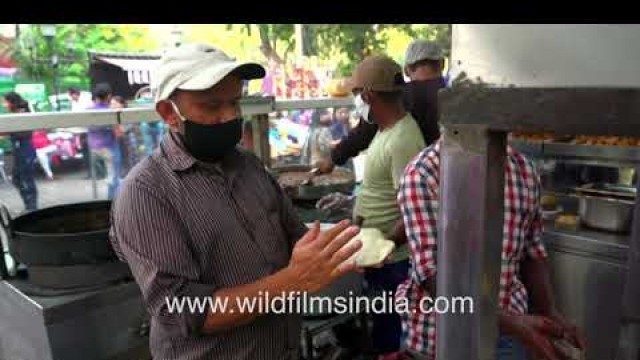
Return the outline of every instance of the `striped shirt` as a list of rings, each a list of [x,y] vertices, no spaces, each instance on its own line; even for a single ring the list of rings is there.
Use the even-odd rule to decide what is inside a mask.
[[[287,266],[294,243],[308,230],[295,214],[292,204],[258,158],[238,148],[227,155],[217,165],[197,161],[185,150],[178,136],[170,131],[154,153],[142,161],[131,170],[112,209],[111,241],[118,256],[129,264],[151,316],[150,350],[154,359],[171,360],[220,359],[291,359],[297,356],[300,334],[301,318],[297,315],[262,314],[251,323],[213,334],[204,334],[200,332],[207,313],[169,312],[166,297],[208,297],[217,290],[254,282]]]
[[[423,355],[428,359],[435,359],[436,329],[436,322],[435,312],[427,313],[420,312],[419,304],[422,298],[428,295],[421,284],[428,279],[436,276],[436,260],[438,236],[437,227],[439,204],[440,152],[441,142],[439,141],[424,150],[406,167],[398,196],[411,254],[411,266],[409,278],[397,288],[396,299],[406,299],[411,311],[402,313],[403,343],[404,348]],[[539,203],[540,191],[540,183],[533,164],[522,155],[509,146],[507,150],[507,159],[505,173],[503,243],[499,298],[499,307],[513,313],[520,314],[528,312],[528,294],[519,274],[520,261],[527,256],[544,259],[547,255],[541,239],[542,231],[541,207]]]

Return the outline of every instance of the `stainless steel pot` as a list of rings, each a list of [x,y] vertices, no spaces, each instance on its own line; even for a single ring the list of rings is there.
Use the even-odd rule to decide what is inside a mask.
[[[579,215],[581,223],[586,226],[591,228],[620,233],[627,233],[630,231],[633,214],[635,199],[635,193],[617,186],[613,186],[604,184],[598,185],[590,184],[578,189],[579,205]]]
[[[613,199],[591,196],[581,195],[579,201],[579,215],[581,223],[589,227],[613,232],[628,233],[630,229],[634,206],[634,202],[625,200]]]

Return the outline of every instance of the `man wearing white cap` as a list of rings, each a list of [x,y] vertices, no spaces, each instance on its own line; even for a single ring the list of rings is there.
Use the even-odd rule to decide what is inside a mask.
[[[291,203],[257,157],[236,146],[242,137],[241,107],[242,81],[260,78],[266,73],[259,64],[239,63],[214,47],[190,44],[173,49],[164,54],[154,75],[152,87],[155,94],[156,110],[171,129],[155,152],[131,170],[113,207],[111,237],[116,253],[130,266],[151,316],[150,350],[154,359],[296,359],[300,337],[300,317],[294,313],[279,314],[264,313],[275,297],[292,292],[314,292],[328,285],[356,266],[347,260],[362,246],[358,240],[344,246],[359,230],[345,221],[325,232],[320,232],[318,223],[308,230],[295,213]],[[189,309],[196,298],[206,305],[196,312]],[[172,306],[181,301],[186,304],[182,312]],[[254,304],[255,309],[242,308],[243,304]]]

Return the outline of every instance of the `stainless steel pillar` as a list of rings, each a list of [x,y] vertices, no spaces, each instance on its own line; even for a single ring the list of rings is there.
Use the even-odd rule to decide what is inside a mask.
[[[449,298],[460,296],[474,298],[474,314],[438,314],[437,341],[437,360],[494,360],[498,333],[497,314],[504,217],[504,173],[506,150],[506,134],[502,132],[490,132],[485,125],[446,125],[441,153],[440,184],[440,200],[437,278],[437,295]]]

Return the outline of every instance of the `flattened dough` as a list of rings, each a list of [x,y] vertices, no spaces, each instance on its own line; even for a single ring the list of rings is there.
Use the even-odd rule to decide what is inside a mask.
[[[395,244],[391,241],[386,239],[384,235],[380,230],[373,228],[361,228],[359,234],[352,239],[351,242],[359,239],[362,243],[362,248],[349,260],[352,261],[355,259],[356,264],[361,267],[366,267],[381,264],[395,248]]]
[[[391,253],[395,248],[395,243],[389,240],[385,239],[384,235],[380,230],[373,228],[361,228],[359,234],[350,240],[349,244],[357,239],[362,240],[362,248],[347,261],[351,262],[355,260],[357,265],[360,267],[370,267],[382,263]],[[335,224],[321,223],[320,226],[321,231],[325,231],[335,226]],[[306,223],[307,227],[311,227],[313,223]]]

